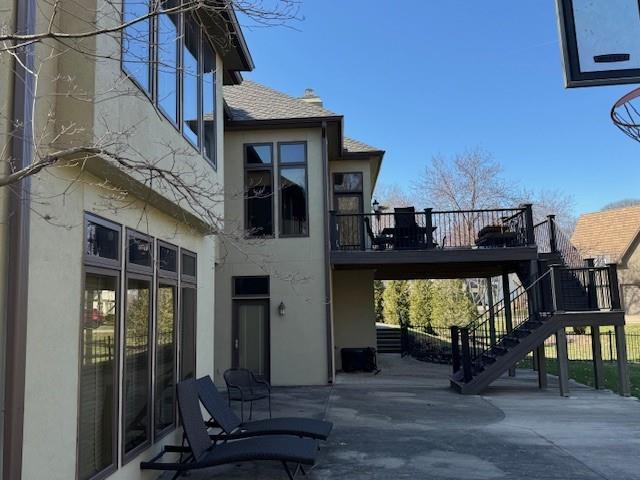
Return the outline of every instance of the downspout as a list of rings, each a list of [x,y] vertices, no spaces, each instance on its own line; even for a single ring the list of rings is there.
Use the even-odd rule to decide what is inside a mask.
[[[9,207],[7,266],[5,373],[3,443],[3,463],[2,467],[3,479],[19,480],[22,475],[22,467],[25,385],[29,257],[30,223],[30,180],[28,177],[11,187],[8,201]],[[35,96],[35,85],[34,78],[26,69],[33,71],[34,65],[34,44],[18,49],[17,54],[24,67],[18,62],[14,60],[13,99],[11,152],[15,169],[21,169],[32,163],[33,149],[32,137],[33,131],[33,108]],[[35,32],[35,0],[16,0],[16,33],[27,34]]]
[[[329,167],[328,152],[327,121],[322,121],[322,152],[323,174],[323,211],[324,233],[325,259],[324,272],[325,270],[325,305],[326,327],[326,339],[328,378],[328,383],[333,383],[335,374],[334,361],[333,333],[332,310],[331,274],[330,255],[330,249],[329,212]]]

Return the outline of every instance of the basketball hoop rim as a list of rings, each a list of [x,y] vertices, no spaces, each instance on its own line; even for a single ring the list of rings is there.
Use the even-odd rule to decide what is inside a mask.
[[[616,111],[618,108],[622,107],[640,96],[640,88],[637,88],[621,97],[618,101],[616,101],[611,109],[610,115],[612,120],[614,124],[620,127],[635,128],[640,127],[640,123],[627,123],[621,120]]]

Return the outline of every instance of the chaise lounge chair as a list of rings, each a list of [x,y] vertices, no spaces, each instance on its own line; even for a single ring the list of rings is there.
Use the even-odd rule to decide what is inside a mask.
[[[148,461],[140,463],[141,470],[174,471],[173,480],[188,471],[241,462],[264,461],[276,461],[281,462],[289,479],[293,480],[299,471],[304,472],[303,465],[314,465],[318,450],[317,440],[284,436],[270,436],[216,444],[210,439],[201,411],[195,379],[188,379],[179,383],[177,387],[178,404],[180,417],[187,446],[165,446],[161,452]],[[162,462],[158,460],[167,453],[180,453],[179,462]],[[289,464],[295,464],[293,471]]]
[[[252,421],[244,423],[227,404],[223,396],[217,389],[211,377],[207,375],[197,380],[197,388],[199,397],[202,404],[211,416],[211,420],[206,422],[208,426],[220,428],[223,433],[211,435],[213,440],[227,440],[268,435],[290,435],[298,437],[306,437],[315,439],[326,440],[332,429],[333,423],[310,418],[294,417],[285,417]]]

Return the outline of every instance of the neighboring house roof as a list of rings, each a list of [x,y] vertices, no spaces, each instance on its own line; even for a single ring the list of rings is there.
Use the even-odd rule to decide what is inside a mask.
[[[223,91],[230,120],[235,122],[252,121],[286,120],[312,118],[339,117],[340,115],[322,107],[308,103],[300,99],[288,95],[252,81],[245,80],[239,85],[231,85],[225,86]]]
[[[575,230],[572,237],[572,242],[585,258],[594,257],[607,257],[608,261],[619,262],[623,259],[640,233],[640,204],[634,206],[580,215]]]

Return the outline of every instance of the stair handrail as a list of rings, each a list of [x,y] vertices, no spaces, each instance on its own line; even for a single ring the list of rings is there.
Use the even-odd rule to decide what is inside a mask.
[[[585,266],[585,261],[582,257],[579,251],[571,241],[569,234],[564,231],[557,223],[555,220],[552,220],[554,225],[556,245],[557,250],[561,255],[564,262],[568,267],[575,268],[581,268]]]
[[[472,365],[477,364],[484,354],[488,352],[510,334],[531,319],[528,302],[528,293],[551,274],[548,270],[526,287],[520,285],[508,293],[508,296],[503,295],[503,299],[495,304],[492,313],[490,309],[477,317],[465,326],[460,328],[460,337],[462,342],[468,341],[468,345],[463,344],[460,349],[462,357],[461,365]],[[493,316],[494,327],[497,316],[504,312],[504,327],[499,333],[491,325]],[[495,341],[491,331],[495,330]],[[464,358],[467,351],[470,358]],[[509,298],[508,302],[509,310],[505,298]],[[465,379],[469,374],[465,373]]]

